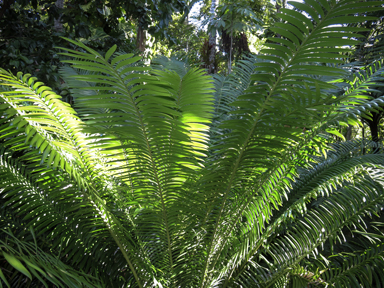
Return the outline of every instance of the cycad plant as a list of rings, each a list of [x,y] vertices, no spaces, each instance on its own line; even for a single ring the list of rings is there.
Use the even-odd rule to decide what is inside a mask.
[[[381,8],[382,2],[308,0],[304,3],[291,3],[297,10],[281,9],[282,20],[271,29],[281,37],[271,38],[251,70],[246,59],[227,79],[213,79],[196,69],[182,70],[151,69],[136,63],[139,59],[129,54],[117,54],[114,46],[103,56],[80,43],[70,40],[78,49],[62,49],[72,67],[62,71],[75,103],[72,108],[49,88],[29,75],[13,75],[1,70],[0,117],[0,287],[309,287],[313,286],[354,287],[380,287],[384,283],[381,209],[384,204],[383,184],[384,156],[378,143],[358,141],[332,144],[330,134],[339,134],[333,126],[353,124],[357,115],[379,105],[382,99],[369,99],[370,83],[358,90],[335,97],[331,92],[335,88],[332,83],[319,80],[319,76],[341,77],[345,70],[337,68],[363,29],[344,25],[368,19],[357,14]]]

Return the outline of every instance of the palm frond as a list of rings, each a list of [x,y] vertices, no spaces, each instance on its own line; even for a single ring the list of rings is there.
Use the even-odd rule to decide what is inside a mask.
[[[80,271],[78,271],[60,261],[60,260],[43,251],[33,243],[22,241],[17,238],[9,231],[2,230],[2,239],[0,239],[0,260],[2,263],[0,270],[0,279],[3,280],[7,287],[26,287],[26,285],[37,285],[42,284],[46,287],[53,287],[52,283],[57,287],[105,287],[100,280]],[[6,236],[4,240],[4,234]]]
[[[368,147],[359,142],[346,142],[348,143],[336,145],[334,151],[330,151],[325,159],[321,157],[312,157],[315,162],[311,162],[307,164],[307,169],[302,168],[298,170],[296,175],[276,175],[283,177],[270,179],[271,183],[267,183],[263,189],[264,191],[275,190],[281,198],[280,201],[282,207],[269,207],[268,209],[274,210],[267,226],[260,229],[261,223],[255,223],[254,214],[258,212],[260,200],[256,198],[249,206],[253,209],[243,216],[247,219],[241,227],[236,244],[236,249],[237,253],[228,253],[232,257],[227,260],[227,264],[220,277],[227,277],[235,279],[245,271],[249,265],[252,265],[252,259],[259,257],[262,250],[268,251],[270,243],[275,243],[277,234],[283,234],[291,229],[293,224],[300,220],[301,215],[305,215],[312,208],[309,204],[319,197],[319,199],[325,199],[340,189],[344,186],[353,185],[357,185],[354,179],[356,177],[360,177],[361,168],[355,169],[364,165],[374,163],[381,164],[383,160],[382,155],[370,154],[363,154]],[[368,145],[375,145],[375,143],[368,143]],[[281,199],[284,195],[286,200]],[[231,282],[228,278],[227,283]]]
[[[226,122],[221,126],[232,131],[223,137],[226,143],[215,147],[221,159],[213,163],[210,169],[214,173],[206,173],[205,181],[215,184],[208,186],[213,199],[208,214],[212,220],[208,220],[207,235],[209,243],[203,270],[203,283],[210,283],[205,273],[213,269],[229,239],[228,232],[233,226],[232,222],[225,221],[227,215],[231,215],[229,221],[238,221],[246,210],[250,199],[260,197],[259,212],[254,214],[257,219],[252,223],[259,223],[261,231],[272,209],[266,210],[266,206],[276,206],[280,204],[278,198],[258,190],[264,184],[246,180],[251,173],[255,178],[261,177],[269,169],[273,169],[275,164],[287,147],[296,146],[297,138],[304,128],[311,129],[327,118],[338,105],[337,100],[327,95],[326,90],[333,87],[331,84],[310,77],[310,75],[341,75],[346,72],[341,69],[321,66],[317,63],[342,63],[342,53],[348,51],[346,47],[357,42],[358,34],[362,29],[333,25],[338,22],[340,24],[363,20],[353,16],[346,16],[372,9],[372,6],[350,5],[350,1],[311,1],[306,3],[291,3],[297,8],[307,13],[309,17],[288,9],[283,10],[282,19],[294,18],[295,22],[285,23],[278,23],[271,29],[283,37],[270,39],[271,43],[265,44],[268,48],[262,51],[265,55],[259,57],[270,62],[264,63],[257,63],[253,79],[257,84],[249,89],[247,94],[241,95],[232,105],[238,108],[233,114],[237,117]],[[381,5],[378,1],[368,5]],[[260,191],[258,196],[254,191]]]
[[[362,285],[365,287],[383,287],[384,253],[384,248],[380,241],[371,243],[370,247],[362,251],[352,251],[352,253],[341,253],[328,258],[328,265],[321,270],[321,273],[318,278],[321,278],[325,283],[329,283],[338,288],[345,287],[361,287]]]
[[[86,197],[88,202],[88,211],[83,209],[84,213],[79,216],[83,219],[95,220],[103,227],[100,231],[106,231],[110,233],[109,239],[114,238],[120,247],[124,245],[117,238],[124,239],[125,245],[136,247],[137,243],[128,241],[129,237],[118,220],[109,211],[113,208],[106,207],[104,198],[112,196],[104,193],[106,186],[114,183],[106,179],[97,167],[101,162],[97,160],[97,154],[90,154],[88,143],[78,128],[81,122],[76,116],[72,108],[60,101],[58,96],[47,87],[42,86],[40,82],[35,83],[28,75],[15,77],[3,71],[1,75],[2,85],[10,88],[0,93],[4,102],[2,109],[1,138],[5,139],[4,147],[11,152],[5,152],[4,158],[9,158],[9,153],[24,149],[23,155],[20,159],[27,162],[28,169],[20,168],[7,170],[6,174],[14,176],[4,179],[12,179],[22,187],[27,184],[19,182],[24,178],[18,178],[18,173],[30,173],[41,170],[41,179],[32,179],[31,186],[37,186],[34,193],[27,195],[33,197],[40,195],[42,190],[60,192],[53,195],[54,203],[59,202],[55,197],[61,198],[66,189],[68,179],[60,176],[55,169],[59,168],[67,173],[75,181],[68,186],[81,192],[70,201],[79,202]],[[37,214],[43,216],[39,228],[53,220],[53,227],[46,227],[55,231],[54,226],[61,224],[59,219],[64,217],[50,219],[49,213],[43,213],[52,206],[46,203],[35,202],[36,208],[32,205],[28,206],[28,202],[19,201],[18,196],[11,193],[13,206],[31,209],[29,217]],[[78,203],[79,207],[74,206],[66,210],[71,212],[81,208],[85,204]],[[129,263],[128,255],[124,249],[122,252]],[[14,191],[6,188],[3,192],[7,194]],[[19,130],[12,129],[18,123]],[[52,183],[52,179],[58,179]],[[41,167],[43,163],[46,168]],[[41,156],[36,153],[41,152]]]
[[[141,206],[138,227],[151,225],[151,230],[138,231],[138,235],[147,242],[162,240],[165,246],[161,254],[158,248],[146,246],[147,252],[155,266],[167,267],[168,275],[175,275],[173,250],[178,250],[178,237],[175,230],[176,226],[170,226],[170,223],[180,223],[179,212],[181,200],[185,198],[183,184],[194,177],[195,171],[200,170],[207,150],[208,128],[207,124],[211,118],[212,100],[210,96],[212,86],[208,77],[203,76],[201,71],[192,69],[181,78],[177,73],[169,71],[151,71],[152,74],[138,74],[132,66],[136,58],[132,59],[130,55],[111,57],[111,61],[79,43],[72,42],[87,50],[88,54],[69,51],[65,55],[77,59],[68,61],[74,68],[92,72],[102,72],[98,74],[86,74],[76,77],[77,81],[96,84],[90,89],[104,92],[92,96],[76,95],[80,105],[87,108],[107,108],[108,112],[101,115],[90,112],[85,120],[84,132],[97,133],[98,140],[91,144],[92,149],[109,154],[115,150],[115,159],[108,163],[114,175],[131,187],[132,195],[131,199]],[[82,89],[79,84],[75,89]],[[116,154],[122,157],[117,160]],[[104,139],[100,139],[101,132]]]
[[[0,192],[1,198],[0,205],[3,211],[9,214],[7,218],[13,217],[21,221],[5,221],[0,229],[11,228],[18,237],[23,236],[23,231],[29,227],[33,228],[40,243],[45,243],[46,247],[58,254],[64,255],[65,261],[75,265],[81,269],[88,272],[104,271],[111,275],[115,275],[117,281],[121,272],[118,267],[124,266],[125,260],[121,255],[114,255],[117,247],[105,223],[105,216],[96,209],[94,203],[85,197],[85,192],[81,190],[75,181],[70,179],[67,175],[40,165],[31,159],[32,153],[27,153],[28,161],[25,161],[25,157],[19,157],[15,159],[10,151],[2,150],[0,157],[0,172],[2,188]],[[38,153],[34,153],[34,159],[38,161]],[[104,282],[109,279],[104,277]]]

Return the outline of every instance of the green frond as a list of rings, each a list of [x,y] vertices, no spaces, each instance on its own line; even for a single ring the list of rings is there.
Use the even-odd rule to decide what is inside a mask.
[[[333,242],[337,239],[341,243],[345,242],[345,238],[340,227],[347,226],[361,227],[362,216],[377,213],[382,207],[381,198],[382,182],[381,178],[382,172],[382,168],[373,168],[372,172],[366,175],[364,179],[361,174],[361,169],[356,170],[357,174],[355,178],[345,178],[343,182],[333,188],[335,190],[329,198],[319,197],[320,201],[315,201],[308,205],[311,201],[307,202],[305,210],[300,209],[297,213],[289,213],[285,215],[288,221],[292,221],[292,224],[281,222],[283,229],[274,229],[271,239],[261,245],[259,252],[252,257],[254,259],[264,259],[266,263],[270,268],[269,273],[259,280],[264,285],[271,279],[271,285],[290,270],[280,270],[280,268],[285,265],[292,267],[296,264],[288,261],[298,256],[299,263],[305,257],[318,257],[319,251],[329,236],[329,242]],[[333,230],[335,234],[326,234]],[[263,255],[264,248],[268,255]],[[258,271],[263,268],[257,268]],[[307,256],[303,255],[307,252]]]
[[[260,60],[251,56],[249,56],[244,59],[237,62],[232,71],[229,75],[225,76],[217,74],[213,76],[215,87],[215,91],[214,95],[215,101],[214,107],[215,107],[213,120],[210,126],[211,128],[211,143],[216,144],[221,142],[223,133],[225,133],[225,129],[223,129],[219,126],[226,120],[230,120],[232,116],[228,113],[237,109],[229,104],[232,103],[250,87],[251,83],[251,79],[253,72],[255,63]]]
[[[65,259],[85,271],[105,270],[112,275],[121,273],[113,266],[108,266],[110,259],[114,259],[120,264],[125,262],[121,256],[117,257],[113,251],[109,251],[110,247],[116,246],[104,222],[103,216],[96,210],[94,204],[85,198],[84,192],[80,190],[75,181],[71,181],[69,177],[63,174],[28,161],[24,163],[19,160],[14,159],[9,151],[3,150],[0,159],[0,173],[2,188],[0,192],[1,198],[0,204],[4,212],[8,212],[8,218],[12,216],[22,221],[9,221],[2,223],[1,229],[7,228],[12,230],[19,235],[25,229],[30,227],[34,230],[39,241],[46,244],[50,249],[58,254],[66,255]],[[100,239],[105,239],[101,243]]]
[[[83,136],[79,132],[80,122],[73,109],[65,103],[59,100],[61,97],[54,93],[50,88],[45,86],[40,82],[35,82],[35,78],[19,73],[16,77],[1,69],[0,77],[1,85],[10,88],[1,92],[3,103],[0,108],[2,111],[3,118],[8,120],[2,123],[2,131],[7,131],[12,130],[13,134],[3,133],[3,137],[9,137],[14,136],[15,142],[7,142],[15,148],[24,143],[39,150],[42,155],[41,162],[54,169],[59,168],[67,172],[78,181],[82,180],[81,174],[88,171],[90,179],[94,177],[92,169],[94,164],[94,160],[85,148],[86,142]],[[16,145],[17,139],[21,138],[24,133],[25,137]],[[13,127],[17,127],[16,131]],[[86,185],[84,181],[82,185]]]
[[[98,139],[90,144],[91,148],[108,157],[107,165],[114,176],[131,187],[131,200],[140,204],[141,210],[136,233],[146,242],[162,240],[166,247],[161,253],[148,245],[144,248],[150,256],[151,262],[158,266],[165,267],[170,275],[175,275],[174,268],[173,250],[177,250],[179,236],[175,234],[175,226],[170,226],[170,223],[180,223],[177,209],[182,209],[186,191],[183,187],[202,166],[202,160],[206,157],[208,142],[209,123],[212,116],[212,99],[209,94],[213,92],[210,77],[203,76],[202,72],[194,69],[190,70],[181,78],[176,72],[155,70],[149,74],[135,73],[134,61],[138,60],[130,55],[111,56],[109,61],[92,50],[76,43],[89,52],[88,54],[69,51],[64,54],[76,59],[67,61],[74,68],[83,70],[90,73],[76,76],[75,91],[82,90],[81,82],[95,83],[91,85],[85,84],[93,91],[104,91],[90,96],[82,94],[74,95],[78,106],[94,109],[101,107],[106,109],[104,114],[90,113],[84,118],[83,132],[94,133]],[[140,230],[140,226],[147,227],[149,223],[156,223],[151,230]]]
[[[114,192],[104,193],[105,186],[110,185],[115,186],[114,180],[100,177],[98,165],[102,167],[102,162],[97,159],[97,154],[89,151],[89,140],[85,141],[84,135],[79,129],[81,122],[75,115],[74,111],[58,99],[59,97],[41,84],[34,84],[34,80],[20,74],[18,79],[9,74],[1,74],[2,86],[9,86],[8,90],[2,91],[0,95],[5,103],[2,107],[1,138],[6,139],[4,148],[15,152],[20,151],[23,156],[19,158],[26,162],[27,166],[26,173],[40,169],[42,179],[33,179],[32,184],[39,183],[34,194],[27,194],[31,197],[41,194],[41,191],[53,191],[67,192],[67,188],[60,191],[60,187],[66,187],[68,179],[58,174],[58,167],[62,171],[67,172],[75,181],[70,187],[82,192],[82,196],[73,196],[77,201],[87,199],[88,211],[91,215],[86,216],[87,209],[79,216],[98,221],[102,227],[100,231],[105,231],[111,233],[107,238],[114,239],[119,246],[123,245],[117,238],[124,239],[124,245],[134,247],[139,244],[134,242],[128,243],[130,238],[122,228],[119,220],[110,214],[111,207],[106,207],[104,198],[112,196]],[[12,201],[13,206],[23,210],[27,208],[31,209],[28,217],[43,215],[38,228],[43,227],[51,221],[43,207],[50,207],[49,203],[34,202],[38,205],[35,209],[26,201],[23,206],[16,198]],[[87,207],[87,205],[79,203],[78,208],[74,204],[66,210],[72,213],[77,210],[82,211],[81,206]],[[52,227],[47,226],[43,231],[53,228],[62,221],[63,217],[53,219]],[[15,173],[10,179],[15,182],[18,177]],[[128,254],[123,250],[124,256],[129,263]],[[11,129],[20,122],[19,129]],[[54,185],[51,178],[59,180]],[[61,200],[62,196],[60,192],[57,197]],[[6,188],[3,192],[11,192]],[[40,167],[43,163],[47,168]],[[68,249],[74,248],[69,244]],[[45,176],[43,170],[47,170]],[[54,203],[60,202],[54,199]],[[69,203],[75,202],[71,199]],[[139,253],[133,249],[134,253]],[[90,226],[96,226],[89,223]]]
[[[359,28],[347,28],[335,26],[334,23],[349,23],[353,18],[345,15],[353,15],[380,3],[376,2],[360,6],[349,5],[349,1],[328,2],[324,1],[311,1],[306,3],[291,3],[309,15],[308,21],[314,23],[307,29],[303,23],[297,27],[296,23],[302,22],[302,17],[284,10],[282,14],[298,18],[295,23],[277,23],[271,30],[279,34],[283,37],[270,39],[270,43],[266,43],[267,48],[262,51],[265,55],[258,57],[268,62],[256,63],[255,73],[252,78],[256,85],[249,88],[246,94],[241,95],[231,105],[238,108],[232,114],[237,117],[223,123],[221,127],[230,131],[222,137],[226,144],[220,144],[213,148],[218,155],[211,169],[214,173],[206,173],[206,182],[216,183],[208,188],[213,198],[211,207],[207,214],[213,217],[209,220],[207,237],[211,239],[203,271],[207,271],[213,268],[230,237],[223,238],[225,226],[234,227],[223,220],[227,214],[233,219],[240,219],[232,214],[241,215],[247,206],[236,202],[238,197],[248,199],[246,193],[252,194],[263,184],[246,180],[251,173],[256,178],[261,177],[269,169],[274,169],[274,165],[287,148],[296,145],[297,139],[303,129],[314,129],[320,121],[324,121],[332,115],[340,104],[325,92],[334,85],[309,77],[313,75],[341,75],[346,72],[342,69],[322,66],[318,63],[340,63],[344,56],[340,53],[346,52],[349,48],[342,48],[357,43]],[[266,197],[269,207],[280,204],[274,197]],[[265,210],[266,205],[261,203],[257,205]],[[364,19],[353,16],[357,22]],[[260,201],[264,198],[261,192]]]
[[[185,75],[191,67],[185,62],[178,60],[172,56],[171,60],[164,56],[156,56],[151,62],[151,67],[156,70],[167,70],[176,72],[181,78],[185,76]]]
[[[286,267],[298,262],[311,253],[316,257],[318,247],[325,242],[329,237],[331,242],[337,239],[341,242],[342,238],[336,234],[346,225],[357,224],[358,220],[369,212],[377,212],[383,204],[383,199],[379,196],[382,192],[382,187],[369,182],[362,183],[353,183],[360,188],[344,186],[340,193],[335,193],[317,207],[313,209],[298,223],[291,227],[291,232],[280,239],[273,244],[268,253],[273,259],[275,264],[271,265],[272,272],[271,281],[285,270],[284,265]],[[306,239],[305,245],[302,241]],[[312,227],[311,231],[307,230]]]
[[[232,73],[224,77],[224,76],[218,74],[214,75],[215,81],[215,113],[217,117],[227,113],[234,110],[235,108],[229,105],[236,100],[238,96],[242,95],[246,89],[248,89],[251,83],[251,76],[253,72],[255,63],[261,60],[251,56],[244,56],[245,59],[239,60],[233,68]]]
[[[247,219],[242,226],[240,235],[238,240],[236,253],[230,253],[231,257],[226,267],[222,272],[221,277],[227,274],[236,279],[237,275],[241,275],[246,267],[251,264],[250,260],[259,254],[257,252],[270,242],[274,243],[276,234],[282,233],[280,227],[290,227],[291,223],[295,223],[300,216],[306,214],[310,209],[308,204],[319,197],[329,197],[332,193],[336,193],[343,185],[348,185],[356,176],[360,176],[356,167],[363,165],[375,163],[381,164],[383,160],[382,155],[370,154],[363,155],[366,146],[359,142],[348,142],[334,146],[334,150],[329,152],[326,159],[317,156],[312,158],[314,162],[306,164],[309,170],[299,169],[296,173],[289,170],[287,165],[280,168],[275,177],[270,177],[270,182],[265,184],[262,190],[269,195],[275,195],[276,199],[281,207],[268,207],[268,201],[261,202],[259,198],[255,198],[252,202],[248,204],[249,210],[243,216]],[[270,214],[265,214],[266,209]],[[291,175],[285,174],[290,171]]]
[[[59,287],[105,287],[100,280],[80,271],[76,270],[50,255],[41,250],[35,243],[30,243],[25,241],[21,241],[8,231],[2,229],[2,239],[0,239],[0,258],[2,258],[2,266],[0,269],[0,278],[5,283],[6,287],[24,287],[42,284],[46,287],[52,287],[49,282]]]
[[[345,93],[339,97],[342,101],[344,105],[340,107],[341,111],[345,112],[353,117],[357,115],[370,118],[370,111],[377,112],[381,111],[384,100],[382,96],[382,91],[378,90],[384,85],[384,69],[382,66],[382,61],[375,61],[364,69],[359,70],[353,74],[351,79],[342,79],[336,80],[333,82],[340,83],[346,82],[348,86],[343,89],[346,89]]]
[[[370,247],[362,251],[353,251],[353,253],[342,253],[329,257],[328,268],[324,267],[319,276],[324,282],[329,283],[338,288],[345,287],[383,287],[384,253],[384,246],[379,242],[373,242]]]

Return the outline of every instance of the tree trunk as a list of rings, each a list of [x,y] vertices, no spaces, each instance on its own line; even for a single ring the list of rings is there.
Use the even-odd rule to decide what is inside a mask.
[[[63,24],[61,22],[61,15],[60,13],[60,17],[56,19],[54,19],[54,28],[56,32],[62,32],[63,30]],[[55,4],[57,8],[62,9],[64,8],[64,0],[56,0]]]
[[[215,31],[211,31],[209,35],[209,45],[210,49],[209,60],[209,68],[208,70],[209,74],[213,74],[217,72],[217,67],[215,67],[216,46],[216,29]],[[218,3],[218,0],[212,0],[210,9],[211,17],[210,22],[212,23],[214,19],[216,7]]]
[[[379,113],[373,112],[371,112],[372,118],[373,119],[363,119],[368,123],[371,133],[371,140],[377,143],[379,143],[379,123],[381,118]],[[378,153],[379,149],[377,148],[378,149],[374,149],[374,153]]]
[[[139,20],[138,28],[137,32],[137,36],[136,41],[137,49],[143,52],[145,51],[146,41],[146,32],[141,25]]]
[[[228,74],[231,74],[232,58],[232,54],[233,38],[233,23],[231,23],[231,27],[230,42],[229,60],[228,65]]]
[[[379,126],[380,116],[378,113],[372,112],[371,111],[372,116],[372,120],[370,119],[366,119],[367,122],[370,128],[371,133],[371,137],[372,141],[378,142],[379,140],[379,136],[378,134],[379,130]]]
[[[186,52],[188,55],[189,51],[189,42],[190,38],[189,34],[187,39],[186,46]],[[189,10],[188,13],[186,16],[186,24],[188,27],[189,23]]]
[[[374,122],[376,121],[371,121],[370,120],[369,125],[371,132],[372,141],[378,142],[379,138],[378,133],[378,127],[377,123]]]
[[[348,125],[347,131],[346,134],[345,139],[348,141],[352,139],[352,127],[353,127],[352,125]]]

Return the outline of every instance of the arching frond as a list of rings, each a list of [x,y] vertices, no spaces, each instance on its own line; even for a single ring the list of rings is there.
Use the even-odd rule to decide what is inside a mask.
[[[10,89],[0,92],[4,103],[1,108],[2,116],[2,122],[0,127],[2,142],[3,171],[2,184],[5,188],[0,191],[8,206],[13,209],[21,209],[21,215],[26,220],[35,217],[40,221],[32,221],[28,224],[42,229],[41,233],[49,231],[50,236],[55,242],[56,247],[61,244],[55,239],[60,239],[62,231],[71,230],[72,225],[76,227],[76,232],[68,237],[67,249],[71,251],[81,243],[86,247],[91,238],[79,240],[80,229],[85,229],[77,224],[69,224],[69,227],[65,227],[66,219],[70,218],[72,223],[84,223],[91,230],[108,232],[103,237],[109,238],[116,245],[122,247],[122,241],[126,247],[141,245],[131,241],[118,219],[109,213],[114,207],[106,207],[105,199],[112,196],[115,191],[105,193],[105,185],[115,185],[113,178],[109,181],[100,171],[98,167],[102,162],[97,159],[97,154],[90,153],[88,143],[79,129],[81,122],[75,115],[73,110],[58,99],[59,97],[48,88],[28,77],[28,75],[15,77],[3,71],[1,76],[2,84]],[[71,197],[67,199],[69,207],[65,208],[62,199],[64,193],[70,193]],[[18,158],[21,166],[16,165],[13,159],[12,152],[22,154]],[[73,256],[89,267],[90,262],[86,263],[83,256],[80,260],[79,255],[70,254],[69,259]],[[78,211],[82,211],[75,217],[71,214]],[[59,210],[52,214],[51,208]],[[98,230],[95,221],[101,226]],[[58,169],[65,173],[61,176]],[[98,249],[106,249],[98,245]],[[13,128],[17,123],[18,129]],[[116,197],[116,202],[121,201]],[[70,189],[74,190],[71,195]]]
[[[145,248],[151,256],[151,262],[158,266],[165,267],[169,274],[168,278],[178,273],[174,268],[174,250],[178,250],[180,235],[177,235],[175,228],[180,229],[181,219],[178,214],[187,195],[183,187],[187,181],[195,178],[207,151],[209,123],[211,118],[212,104],[210,79],[195,69],[190,70],[181,78],[178,73],[167,71],[151,71],[151,75],[134,73],[135,69],[132,64],[135,60],[128,55],[115,57],[110,61],[89,48],[75,43],[86,50],[88,54],[71,51],[64,54],[77,60],[67,60],[76,68],[90,72],[95,71],[103,72],[98,75],[86,74],[76,77],[76,81],[95,84],[91,89],[104,92],[90,96],[77,94],[78,104],[85,108],[96,108],[100,106],[108,110],[105,114],[89,113],[85,121],[84,132],[97,133],[98,140],[91,144],[92,148],[103,154],[111,155],[108,165],[115,176],[131,187],[131,200],[140,205],[140,209],[137,230],[139,236],[146,242],[161,242],[165,245],[163,250],[147,245]],[[83,89],[80,84],[74,89]],[[177,227],[170,223],[180,223]],[[141,225],[146,230],[140,230]],[[152,228],[147,230],[149,224]]]
[[[232,113],[237,117],[224,123],[222,127],[230,131],[227,135],[223,135],[224,143],[215,147],[219,155],[210,169],[214,173],[206,173],[205,181],[211,183],[208,193],[212,195],[211,204],[208,208],[207,237],[210,239],[204,262],[202,287],[211,282],[205,273],[214,269],[215,265],[220,262],[220,256],[231,238],[227,236],[244,213],[253,199],[258,199],[256,218],[252,223],[258,223],[261,231],[270,217],[273,207],[280,204],[280,195],[275,191],[267,192],[259,189],[263,184],[263,175],[268,171],[272,171],[278,167],[277,162],[286,160],[281,158],[287,148],[297,145],[298,137],[304,129],[313,129],[322,121],[327,121],[341,103],[331,97],[326,91],[333,86],[329,83],[314,79],[310,75],[342,75],[345,71],[338,68],[322,66],[318,63],[342,63],[342,53],[348,50],[347,46],[356,43],[360,29],[333,25],[337,23],[342,24],[352,20],[361,21],[355,16],[346,16],[372,9],[369,5],[350,5],[350,1],[311,1],[306,3],[291,2],[295,7],[307,13],[308,17],[292,10],[284,9],[281,18],[290,22],[276,24],[272,29],[283,37],[270,39],[260,58],[269,61],[265,63],[257,63],[253,79],[257,85],[251,87],[246,94],[239,96],[232,105],[238,108]],[[249,175],[258,181],[249,181]],[[368,4],[382,5],[377,2]]]
[[[329,257],[328,265],[322,269],[320,276],[325,283],[330,283],[335,287],[361,287],[362,284],[365,287],[383,287],[384,251],[381,241],[371,243],[370,248],[360,251],[352,251],[352,253],[342,253]]]
[[[53,284],[57,287],[105,287],[98,279],[80,271],[77,271],[49,254],[43,251],[33,243],[22,241],[14,236],[11,232],[3,230],[0,242],[0,258],[2,258],[2,266],[0,269],[0,279],[4,282],[7,287],[24,287],[42,284],[46,287],[49,287],[47,283]]]

